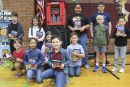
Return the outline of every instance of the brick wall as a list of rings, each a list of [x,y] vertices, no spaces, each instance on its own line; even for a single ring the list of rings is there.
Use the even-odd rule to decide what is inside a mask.
[[[19,22],[23,25],[25,34],[24,36],[24,40],[25,44],[24,47],[28,46],[27,45],[27,41],[28,43],[27,39],[28,29],[30,26],[32,19],[32,18],[34,15],[34,0],[3,0],[4,5],[4,9],[17,12],[19,16]]]

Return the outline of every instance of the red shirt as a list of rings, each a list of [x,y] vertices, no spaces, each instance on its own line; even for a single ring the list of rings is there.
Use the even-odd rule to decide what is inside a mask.
[[[16,49],[13,53],[13,56],[17,59],[18,58],[23,59],[24,53],[26,51],[22,50],[20,52],[16,52]]]

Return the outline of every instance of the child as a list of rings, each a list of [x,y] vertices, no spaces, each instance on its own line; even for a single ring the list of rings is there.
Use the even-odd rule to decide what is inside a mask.
[[[125,29],[124,25],[122,25],[122,22],[119,22],[122,21],[123,21],[123,19],[119,19],[121,20],[119,21],[118,22],[117,26],[116,27],[117,31],[116,32],[116,36],[125,36],[124,28]]]
[[[46,70],[50,68],[49,64],[48,66],[48,61],[49,57],[48,59],[49,53],[49,52],[52,48],[51,40],[52,36],[52,32],[51,31],[47,31],[46,34],[45,41],[44,41],[42,46],[41,51],[44,57],[45,61],[44,64],[45,62],[44,66],[44,70]]]
[[[23,76],[22,75],[23,61],[24,51],[22,48],[22,41],[20,39],[16,39],[14,42],[14,48],[16,49],[13,53],[13,57],[15,58],[14,61],[15,59],[14,66],[14,67],[17,71],[17,76],[19,77]]]
[[[100,15],[99,14],[96,18],[98,25],[97,24],[94,28],[94,35],[93,33],[94,37],[93,36],[94,44],[94,50],[96,53],[96,64],[94,68],[93,72],[97,72],[99,68],[99,59],[101,53],[101,56],[103,59],[102,72],[105,73],[107,72],[107,69],[105,63],[106,65],[106,56],[105,55],[106,51],[106,47],[108,43],[108,31],[107,27],[103,24],[104,22],[104,16]]]
[[[40,49],[41,49],[43,42],[43,41],[45,37],[45,32],[43,28],[41,27],[37,17],[33,17],[32,22],[32,27],[29,28],[29,30],[28,37],[31,38],[36,38],[38,42],[37,44],[37,48]]]
[[[119,71],[120,73],[124,72],[125,65],[126,61],[126,57],[127,45],[127,39],[130,33],[129,28],[128,30],[125,26],[126,22],[124,18],[119,18],[120,25],[121,24],[124,28],[124,33],[126,33],[122,36],[119,36],[116,34],[117,30],[117,28],[114,33],[115,41],[115,54],[114,65],[114,69],[113,67],[112,72],[115,72],[117,70],[118,66],[119,58],[121,58],[121,63],[122,61],[121,68]]]
[[[79,44],[78,43],[78,34],[74,32],[72,34],[71,32],[70,39],[71,44],[67,47],[67,51],[69,54],[70,56],[71,54],[71,63],[69,65],[69,76],[73,77],[74,76],[79,76],[80,74],[80,70],[82,58],[86,57],[85,56],[85,53],[82,46]]]
[[[15,49],[13,45],[14,39],[18,38],[21,39],[22,39],[24,35],[24,31],[22,26],[18,21],[18,14],[16,12],[12,12],[12,24],[11,22],[8,26],[8,31],[7,32],[9,39],[10,37],[10,49],[12,54]]]
[[[33,76],[36,75],[36,79],[37,83],[41,83],[42,80],[41,75],[41,65],[44,61],[42,54],[40,50],[36,48],[37,42],[38,41],[34,38],[30,38],[29,41],[29,47],[26,51],[24,57],[24,63],[26,67],[27,75],[27,79],[28,81],[32,80]]]
[[[61,37],[55,36],[52,38],[52,45],[54,49],[49,52],[49,60],[48,62],[51,67],[51,69],[49,69],[43,72],[42,75],[43,79],[45,79],[53,77],[56,79],[56,87],[65,87],[66,79],[66,73],[68,73],[67,66],[68,68],[69,58],[70,58],[66,50],[62,48],[61,47],[62,42],[60,38]]]

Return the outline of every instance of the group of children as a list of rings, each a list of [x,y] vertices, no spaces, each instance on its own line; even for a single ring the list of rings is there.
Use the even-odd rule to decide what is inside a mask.
[[[106,73],[107,72],[106,63],[106,57],[105,53],[107,52],[107,47],[109,43],[109,34],[107,26],[106,26],[102,23],[104,23],[104,16],[100,15],[99,14],[96,18],[98,25],[94,27],[93,41],[94,45],[94,50],[96,53],[96,63],[93,71],[96,72],[98,71],[99,67],[99,60],[100,54],[103,59],[102,71]],[[115,51],[114,68],[110,71],[114,72],[118,70],[118,63],[120,59],[122,63],[121,62],[121,67],[119,71],[120,73],[124,72],[124,68],[126,63],[126,59],[127,45],[127,39],[130,35],[130,31],[125,27],[126,22],[124,18],[119,18],[119,21],[118,19],[117,25],[113,34],[113,36],[115,39],[115,44],[114,53]]]
[[[42,83],[45,79],[50,78],[54,78],[56,83],[56,87],[65,87],[66,82],[69,74],[70,77],[76,76],[80,76],[82,62],[81,62],[84,57],[85,59],[85,53],[83,48],[78,42],[78,34],[74,32],[73,31],[70,35],[70,44],[67,48],[66,50],[62,48],[62,41],[60,37],[58,36],[53,35],[51,31],[48,31],[45,33],[43,28],[39,26],[38,20],[35,16],[33,19],[32,26],[29,30],[28,39],[29,37],[29,47],[25,52],[22,47],[22,42],[23,30],[18,28],[19,24],[20,25],[17,21],[18,15],[15,13],[11,16],[15,18],[11,20],[13,20],[14,24],[13,22],[10,29],[9,27],[8,34],[9,38],[10,36],[11,42],[11,48],[15,47],[15,50],[11,50],[12,54],[15,59],[14,63],[14,67],[17,71],[17,76],[20,77],[22,76],[22,69],[24,68],[26,71],[27,80],[29,81],[35,78],[37,83]],[[104,18],[102,15],[98,15],[96,18],[98,25],[94,27],[93,38],[94,46],[94,50],[96,53],[96,62],[95,66],[93,70],[95,72],[97,72],[99,68],[99,57],[103,57],[103,63],[102,70],[105,74],[107,72],[106,63],[106,57],[105,55],[109,41],[109,39],[107,29],[108,31],[107,26],[104,25]],[[113,72],[117,70],[119,59],[120,57],[122,61],[121,68],[118,72],[124,72],[125,62],[126,64],[126,59],[125,54],[126,56],[127,42],[127,38],[129,34],[129,30],[125,28],[125,20],[122,18],[120,18],[118,24],[114,33],[115,41],[115,52],[114,67],[112,70]],[[12,32],[13,31],[14,31],[18,31],[15,36],[14,38]],[[119,32],[122,32],[122,29],[124,34],[119,34]],[[118,34],[116,33],[118,30]],[[11,29],[12,29],[14,30],[10,30]]]

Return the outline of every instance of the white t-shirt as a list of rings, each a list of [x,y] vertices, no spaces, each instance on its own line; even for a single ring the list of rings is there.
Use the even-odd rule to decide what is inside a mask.
[[[29,28],[28,38],[36,38],[37,37],[36,34],[39,30],[39,27],[38,26],[34,26]],[[43,35],[40,39],[39,37],[39,41],[43,41],[45,37],[45,32],[43,28],[41,28],[40,32],[44,33],[43,34]]]

